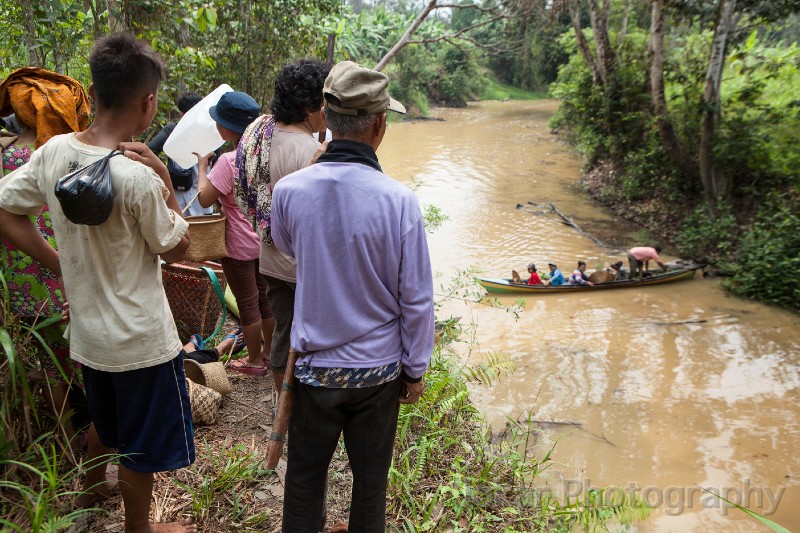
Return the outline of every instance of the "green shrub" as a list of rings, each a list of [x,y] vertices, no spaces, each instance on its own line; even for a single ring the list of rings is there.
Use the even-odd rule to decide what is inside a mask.
[[[700,205],[688,216],[676,238],[676,243],[679,247],[683,256],[697,260],[713,263],[724,267],[732,259],[731,255],[736,246],[738,224],[730,205],[719,202],[714,210],[704,204]]]
[[[792,281],[800,268],[800,196],[796,189],[793,194],[772,194],[762,206],[751,229],[743,235],[737,254],[732,276],[725,284],[739,295],[765,302],[800,310],[800,285]]]

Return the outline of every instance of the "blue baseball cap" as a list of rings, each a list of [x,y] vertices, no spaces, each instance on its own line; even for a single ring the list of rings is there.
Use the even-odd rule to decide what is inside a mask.
[[[251,96],[243,92],[228,92],[223,94],[217,104],[209,109],[210,116],[219,124],[224,127],[237,133],[242,134],[245,130],[260,114],[260,106]]]

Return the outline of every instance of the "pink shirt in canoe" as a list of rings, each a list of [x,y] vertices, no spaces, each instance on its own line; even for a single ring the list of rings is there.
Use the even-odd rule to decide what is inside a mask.
[[[661,262],[661,260],[658,254],[654,248],[650,247],[635,247],[629,250],[629,254],[639,261],[648,261],[652,260]]]
[[[259,258],[260,248],[260,241],[252,226],[243,215],[239,209],[233,194],[236,150],[222,154],[209,173],[208,178],[211,183],[220,193],[219,200],[222,206],[222,212],[227,217],[226,224],[226,248],[229,257],[240,260],[250,260]]]

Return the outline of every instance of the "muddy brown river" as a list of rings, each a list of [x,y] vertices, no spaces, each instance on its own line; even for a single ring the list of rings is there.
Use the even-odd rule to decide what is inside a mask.
[[[543,421],[536,433],[540,457],[557,440],[552,464],[542,480],[555,492],[574,496],[605,485],[645,498],[655,506],[649,519],[632,529],[643,532],[737,532],[768,531],[766,527],[699,491],[700,485],[767,515],[792,531],[800,531],[800,401],[800,316],[730,296],[719,285],[719,280],[697,276],[694,280],[638,289],[527,297],[520,318],[498,308],[456,301],[447,303],[439,313],[459,316],[467,334],[475,341],[457,346],[466,363],[475,364],[494,354],[507,354],[517,368],[491,387],[473,386],[472,397],[496,432],[511,418]],[[546,271],[546,262],[555,261],[567,276],[580,258],[592,268],[625,258],[621,250],[646,239],[646,234],[593,203],[576,186],[583,162],[546,124],[557,104],[551,101],[475,103],[465,109],[435,111],[446,121],[392,124],[378,153],[386,173],[415,187],[421,203],[438,206],[449,219],[429,238],[437,287],[445,285],[461,270],[474,267],[488,277],[509,276],[512,267],[524,275],[527,263],[534,262]],[[602,248],[541,208],[516,209],[516,205],[551,202],[585,230],[609,237],[620,249]],[[505,296],[500,301],[511,306],[516,299]]]

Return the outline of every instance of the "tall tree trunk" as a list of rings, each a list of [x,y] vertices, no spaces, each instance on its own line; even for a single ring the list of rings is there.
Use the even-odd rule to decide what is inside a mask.
[[[689,175],[696,175],[696,169],[692,167],[689,155],[685,146],[678,137],[671,122],[665,96],[664,67],[664,15],[663,8],[664,0],[652,0],[652,6],[650,36],[650,51],[651,55],[650,78],[652,105],[662,143],[674,165]]]
[[[246,73],[243,77],[244,85],[244,91],[252,95],[251,78],[252,67],[251,62],[253,54],[251,46],[251,33],[250,29],[251,23],[251,10],[252,8],[250,0],[240,0],[238,8],[239,6],[240,21],[244,20],[245,28],[245,38],[246,40],[244,49],[245,59],[245,69]]]
[[[598,61],[597,61],[603,83],[607,84],[615,68],[616,60],[616,55],[611,47],[610,40],[608,33],[608,17],[610,0],[588,0],[590,20],[594,35],[594,40]]]
[[[400,39],[383,57],[373,69],[381,72],[391,61],[408,43],[412,35],[419,27],[425,19],[435,8],[438,0],[429,0],[421,12],[417,16],[412,23],[406,30]]]
[[[600,70],[595,60],[590,47],[581,27],[580,16],[581,14],[580,5],[577,0],[570,0],[568,5],[569,9],[570,17],[575,33],[579,50],[590,71],[595,86],[602,86],[604,81],[600,73]]]
[[[101,13],[106,10],[102,6],[102,0],[84,0],[85,9],[93,14],[92,15],[93,35],[95,40],[104,34],[101,24]]]
[[[703,117],[699,150],[700,175],[704,191],[710,200],[714,200],[728,197],[731,192],[731,176],[720,173],[715,167],[713,154],[714,138],[719,120],[721,101],[720,92],[723,68],[725,63],[727,40],[729,35],[733,28],[736,0],[721,0],[717,24],[712,42],[711,50],[705,82],[705,87],[702,101],[703,107]]]
[[[118,26],[119,12],[119,8],[117,4],[117,0],[108,0],[107,4],[108,12],[108,30],[110,34],[118,30]]]
[[[335,45],[336,37],[336,33],[330,33],[327,40],[326,57],[326,63],[329,68],[333,66],[334,62]]]
[[[629,14],[632,2],[632,0],[627,0],[623,13],[619,34],[618,41],[618,49],[621,49],[626,36],[628,23]]]
[[[28,65],[32,66],[45,67],[45,59],[43,51],[37,40],[36,21],[33,2],[32,0],[23,0],[21,3],[23,17],[25,26],[24,37],[28,59]]]
[[[140,28],[147,28],[159,15],[158,8],[149,13],[148,9],[141,0],[108,0],[110,14],[113,6],[116,12],[116,18],[113,31],[126,31],[134,33]]]

